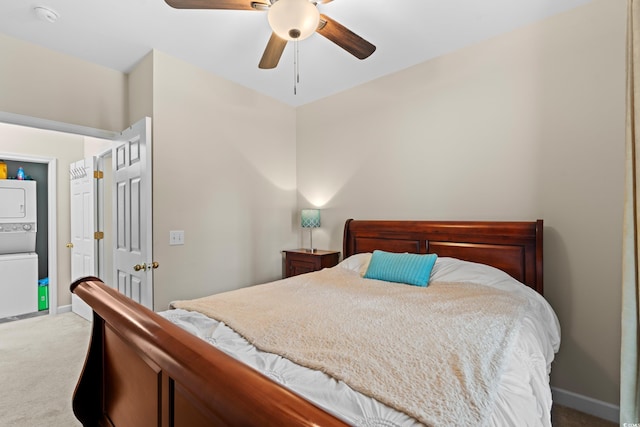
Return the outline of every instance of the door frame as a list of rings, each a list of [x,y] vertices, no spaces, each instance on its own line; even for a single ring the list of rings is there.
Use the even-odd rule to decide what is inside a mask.
[[[106,207],[112,208],[112,201],[105,198],[105,190],[106,186],[105,179],[99,179],[97,185],[96,198],[95,202],[96,216],[96,227],[102,231],[111,231],[112,227],[111,223],[107,224],[105,217]],[[100,239],[98,242],[97,260],[98,268],[95,273],[100,277],[109,279],[107,283],[113,283],[112,274],[112,263],[113,253],[111,256],[111,264],[109,264],[109,270],[107,276],[106,268],[107,264],[106,259],[106,250],[113,252],[112,244],[106,245],[104,239]],[[97,169],[107,173],[105,167],[108,158],[109,168],[111,168],[112,149],[110,148],[95,155],[97,165]],[[109,181],[108,186],[112,185]]]
[[[57,237],[57,160],[53,158],[0,153],[1,157],[8,160],[29,161],[35,163],[48,163],[48,240],[49,304],[49,315],[54,315],[58,313],[58,300]],[[79,135],[112,140],[119,136],[119,132],[110,131],[28,116],[0,111],[0,122],[2,123]],[[62,311],[71,311],[71,303],[68,308]]]

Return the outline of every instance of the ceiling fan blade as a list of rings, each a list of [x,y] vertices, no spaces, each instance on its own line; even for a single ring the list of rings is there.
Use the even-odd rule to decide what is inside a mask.
[[[266,0],[189,0],[164,0],[168,5],[174,8],[181,9],[218,9],[241,10],[259,10],[252,4],[264,4],[267,8],[269,4]]]
[[[376,49],[376,47],[341,24],[325,15],[321,14],[320,17],[320,23],[318,27],[317,32],[353,55],[360,59],[364,59],[370,56]]]
[[[277,66],[285,47],[286,47],[287,41],[279,37],[274,33],[272,33],[259,64],[259,69],[272,69]]]

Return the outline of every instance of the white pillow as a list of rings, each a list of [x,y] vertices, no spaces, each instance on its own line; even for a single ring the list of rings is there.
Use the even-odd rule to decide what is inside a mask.
[[[337,265],[340,267],[349,270],[357,272],[362,276],[366,273],[372,254],[373,253],[359,253],[351,256],[345,259]]]

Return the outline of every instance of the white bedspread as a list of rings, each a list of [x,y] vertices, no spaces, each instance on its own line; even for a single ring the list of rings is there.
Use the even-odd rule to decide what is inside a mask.
[[[514,330],[514,343],[505,354],[506,358],[501,365],[499,380],[491,396],[489,412],[479,417],[480,425],[539,425],[550,426],[549,413],[551,402],[548,380],[549,365],[559,344],[559,330],[555,316],[545,300],[533,291],[516,282],[504,273],[489,267],[446,258],[438,260],[432,274],[431,282],[434,290],[448,282],[482,283],[487,286],[507,291],[518,298],[526,300],[528,309],[521,321],[520,327]],[[336,380],[323,373],[302,367],[274,354],[259,351],[228,327],[198,313],[179,310],[172,310],[161,314],[184,328],[208,341],[308,399],[323,407],[353,425],[407,426],[419,424],[414,419],[353,390],[344,383]],[[470,420],[469,415],[463,406],[442,406],[449,409],[443,414],[434,414],[420,417],[427,423],[434,425],[452,425],[456,420],[467,424]],[[333,271],[339,275],[351,275],[354,280],[361,280],[359,272],[368,259],[366,255],[360,255],[345,261]]]

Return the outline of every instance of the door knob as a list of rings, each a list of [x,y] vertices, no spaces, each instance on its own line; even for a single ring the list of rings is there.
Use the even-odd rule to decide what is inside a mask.
[[[133,268],[135,271],[146,270],[146,265],[144,262],[142,265],[138,264],[134,265]]]
[[[73,243],[67,243],[66,246],[68,248],[72,248],[74,247]]]
[[[159,267],[159,263],[155,261],[153,262],[152,263],[152,267],[153,269],[157,269]]]

